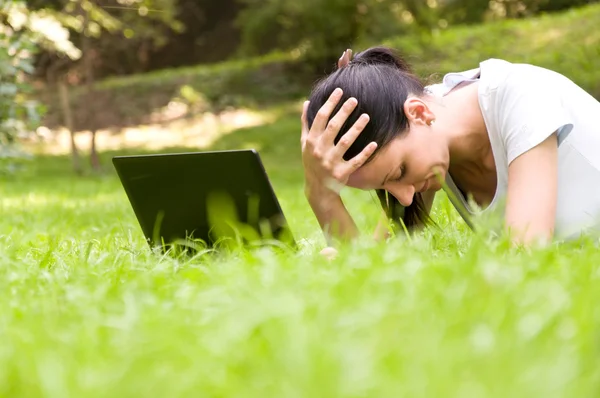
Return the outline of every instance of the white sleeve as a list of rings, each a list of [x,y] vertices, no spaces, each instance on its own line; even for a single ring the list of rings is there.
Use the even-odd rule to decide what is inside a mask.
[[[563,106],[560,94],[560,82],[551,72],[534,68],[515,68],[508,75],[503,84],[498,87],[498,119],[500,132],[506,151],[508,164],[522,154],[538,145],[556,131],[559,135],[558,140],[560,144],[569,133],[573,125],[568,113]]]

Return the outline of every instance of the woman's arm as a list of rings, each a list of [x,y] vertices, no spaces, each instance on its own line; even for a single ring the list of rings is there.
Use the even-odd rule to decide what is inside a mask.
[[[305,189],[306,197],[325,235],[328,245],[332,245],[335,239],[344,241],[353,239],[359,236],[359,231],[342,201],[341,196],[328,190],[316,189],[312,189],[307,185]]]
[[[304,105],[302,116],[302,131],[301,140],[303,164],[305,173],[305,192],[308,200],[322,228],[329,243],[334,239],[348,240],[358,236],[358,230],[343,203],[340,196],[339,188],[346,185],[350,175],[366,162],[378,146],[375,142],[371,142],[357,155],[348,161],[344,160],[343,156],[362,131],[369,121],[368,115],[362,115],[336,145],[334,140],[340,129],[358,104],[355,98],[348,99],[334,116],[330,118],[335,108],[342,96],[342,90],[338,88],[332,94],[325,104],[319,110],[312,124],[309,129],[307,118],[308,100]]]
[[[552,239],[554,232],[557,198],[558,175],[557,160],[558,155],[557,134],[552,134],[541,143],[518,157],[509,165],[508,174],[508,184],[505,223],[516,243],[530,244],[540,242],[546,242]]]

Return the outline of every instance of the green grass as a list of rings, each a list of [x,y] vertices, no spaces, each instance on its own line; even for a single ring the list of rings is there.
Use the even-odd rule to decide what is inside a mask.
[[[65,157],[38,157],[24,175],[0,180],[0,396],[89,397],[388,397],[597,397],[600,389],[599,343],[600,311],[600,251],[593,241],[583,241],[527,252],[509,248],[505,240],[471,234],[443,197],[436,203],[434,216],[441,229],[379,245],[369,239],[341,248],[339,257],[330,263],[317,254],[324,242],[302,193],[297,114],[268,126],[235,132],[215,144],[219,149],[253,146],[259,148],[301,249],[298,253],[264,249],[192,258],[161,256],[148,250],[121,186],[109,165],[111,153],[102,156],[109,172],[102,176],[73,177]],[[347,192],[344,197],[362,230],[371,231],[378,208],[369,193]]]

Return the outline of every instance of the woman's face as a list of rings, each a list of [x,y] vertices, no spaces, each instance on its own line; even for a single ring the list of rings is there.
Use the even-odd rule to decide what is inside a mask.
[[[431,129],[426,126],[412,126],[409,132],[400,137],[396,138],[385,147],[379,150],[371,161],[354,172],[348,180],[348,186],[365,190],[378,189],[385,189],[390,193],[404,206],[409,206],[412,202],[415,192],[436,191],[441,188],[449,166],[449,157],[448,146],[441,140],[437,140]]]

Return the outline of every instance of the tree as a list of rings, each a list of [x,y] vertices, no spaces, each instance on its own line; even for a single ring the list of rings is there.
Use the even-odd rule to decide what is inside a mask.
[[[342,50],[358,43],[370,43],[403,34],[415,35],[416,41],[421,36],[456,24],[475,23],[494,19],[527,17],[545,11],[554,11],[598,1],[593,0],[326,0],[239,0],[245,7],[237,20],[242,32],[242,49],[249,54],[262,53],[275,49],[294,51],[304,54],[304,60],[320,73],[334,65]]]
[[[5,159],[2,166],[5,170],[14,166],[15,160],[23,157],[24,153],[17,148],[17,138],[31,135],[39,125],[42,109],[39,104],[30,98],[32,88],[28,77],[34,72],[33,61],[39,47],[44,46],[74,59],[81,55],[69,40],[69,34],[53,16],[43,12],[31,12],[24,2],[14,1],[0,5],[0,12],[0,158]]]
[[[81,55],[75,63],[54,51],[46,51],[43,57],[37,61],[42,64],[48,86],[58,88],[52,91],[60,93],[60,104],[63,116],[63,123],[71,133],[71,148],[74,169],[78,173],[82,172],[79,156],[79,151],[75,144],[74,134],[85,127],[91,133],[90,146],[90,164],[95,171],[99,171],[101,167],[96,145],[96,134],[100,126],[88,121],[97,119],[89,116],[102,111],[101,97],[95,88],[96,73],[103,60],[100,52],[108,46],[125,41],[136,41],[142,46],[149,41],[156,45],[165,43],[159,31],[164,24],[173,29],[178,29],[178,23],[174,19],[174,0],[122,0],[106,1],[100,6],[97,0],[54,0],[38,4],[34,5],[47,7],[38,10],[52,15],[73,33],[73,41],[80,50]],[[84,113],[74,114],[71,109],[72,85],[84,87],[77,94],[78,101],[84,101],[87,105]]]
[[[384,37],[393,34],[406,33],[417,28],[408,10],[402,2],[387,0],[306,0],[302,1],[288,0],[242,0],[246,7],[240,14],[238,22],[242,30],[242,50],[248,53],[260,53],[276,48],[295,51],[303,54],[305,62],[318,72],[322,73],[324,68],[330,68],[342,51],[357,41],[369,37]]]

